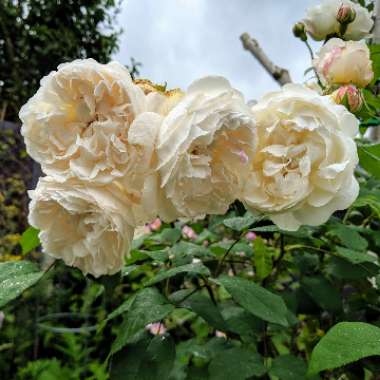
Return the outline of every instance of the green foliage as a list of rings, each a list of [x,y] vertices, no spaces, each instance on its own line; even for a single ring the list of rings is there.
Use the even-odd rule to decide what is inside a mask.
[[[375,144],[371,145],[363,145],[358,147],[358,152],[360,161],[360,165],[367,171],[375,177],[380,179],[380,144]],[[380,110],[380,104],[379,107]]]
[[[36,265],[31,262],[25,261],[21,261],[19,262],[10,262],[0,263],[0,307],[2,307],[10,301],[16,298],[24,291],[36,283],[42,276],[43,272],[39,271]]]
[[[366,323],[358,322],[341,322],[333,327],[321,340],[314,349],[309,368],[309,374],[315,374],[326,369],[333,369],[369,356],[376,355],[380,356],[380,328]]]
[[[39,238],[38,236],[39,230],[36,229],[32,227],[29,227],[21,236],[20,240],[20,244],[22,249],[22,254],[24,255],[30,252],[34,249],[38,247],[40,244]]]
[[[51,0],[28,0],[22,1],[2,0],[0,4],[0,40],[2,48],[0,52],[0,95],[1,103],[0,108],[5,114],[5,120],[18,121],[17,116],[21,105],[37,91],[40,79],[51,71],[56,69],[59,64],[79,58],[91,57],[105,64],[117,49],[117,43],[119,32],[114,30],[115,16],[118,10],[118,2],[114,0],[69,0],[65,1]]]

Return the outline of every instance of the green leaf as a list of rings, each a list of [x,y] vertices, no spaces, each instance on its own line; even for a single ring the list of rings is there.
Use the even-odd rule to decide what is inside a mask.
[[[157,240],[158,242],[166,244],[171,245],[175,243],[180,239],[182,234],[180,229],[176,228],[165,228],[158,234],[152,236],[152,239]]]
[[[380,179],[380,144],[376,144],[372,145],[366,145],[358,146],[358,152],[360,165],[369,173],[376,177],[376,178]]]
[[[301,282],[303,288],[306,292],[322,309],[334,312],[338,312],[341,310],[342,306],[341,296],[337,289],[333,287],[331,283],[324,277],[320,275],[316,276],[308,276],[303,278]]]
[[[272,251],[267,247],[262,238],[257,237],[254,242],[254,262],[257,276],[259,280],[263,280],[271,274],[272,270]]]
[[[377,216],[379,219],[380,217],[380,190],[373,189],[369,189],[361,188],[360,191],[359,196],[356,200],[353,205],[355,207],[364,207],[369,206],[372,210]]]
[[[110,380],[137,380],[137,376],[140,365],[143,360],[148,346],[151,340],[147,333],[143,338],[137,342],[130,344],[114,355],[111,360]]]
[[[263,226],[251,228],[250,231],[259,232],[279,232],[280,230],[277,226],[273,225],[269,225],[267,226]]]
[[[175,345],[173,339],[169,336],[157,336],[152,339],[148,346],[143,359],[140,364],[136,380],[159,380],[168,379],[171,371],[173,369],[176,352]],[[125,363],[127,367],[129,363]]]
[[[374,81],[376,81],[380,76],[380,45],[376,44],[372,44],[368,46],[370,51],[370,57],[372,62],[372,66],[374,73]]]
[[[337,237],[347,248],[360,251],[367,249],[368,245],[367,240],[360,235],[352,226],[341,224],[343,223],[334,223],[328,230],[328,234]]]
[[[380,355],[380,328],[366,323],[358,322],[341,322],[331,328],[323,338],[318,343],[313,350],[308,372],[311,376],[324,370],[337,368],[366,357],[376,355]]]
[[[165,268],[162,272],[160,272],[149,281],[146,285],[149,286],[182,273],[193,273],[208,276],[211,274],[208,268],[200,262],[196,263],[187,264],[166,270]]]
[[[367,263],[376,263],[376,257],[368,255],[366,252],[360,252],[348,249],[343,247],[337,246],[336,249],[337,250],[336,255],[354,264]]]
[[[38,236],[39,232],[39,230],[33,227],[30,227],[24,231],[20,239],[20,243],[22,250],[22,254],[24,255],[28,253],[39,246],[40,245],[40,241]]]
[[[259,218],[248,213],[248,214],[242,217],[234,217],[227,219],[224,220],[223,223],[226,227],[230,228],[236,231],[242,231],[249,228],[250,226],[256,222]]]
[[[212,326],[222,331],[226,331],[227,327],[222,315],[216,305],[212,302],[210,298],[200,293],[196,293],[186,299],[182,304],[182,306],[188,308],[203,318],[207,322]]]
[[[233,299],[246,310],[256,316],[266,321],[278,324],[284,326],[288,326],[287,317],[287,309],[283,299],[251,281],[238,277],[220,276],[217,280],[220,284],[224,286],[228,293],[230,293]]]
[[[145,326],[151,323],[159,321],[167,316],[171,312],[174,310],[174,306],[168,303],[165,297],[155,288],[145,288],[138,292],[125,317],[118,334],[111,348],[111,355],[117,352],[128,343],[132,341],[136,334],[145,328]]]
[[[306,363],[300,358],[296,357],[292,355],[283,355],[276,357],[273,361],[272,366],[269,372],[269,375],[277,377],[281,380],[305,380],[306,376],[307,368]]]
[[[246,348],[238,347],[228,349],[216,355],[214,359],[210,362],[209,367],[210,380],[243,380],[253,377],[251,376],[259,377],[265,374],[266,369],[259,354]]]
[[[45,272],[40,271],[34,263],[26,261],[10,262],[0,263],[0,308],[2,307],[12,300],[16,298],[24,291],[38,282]]]
[[[379,268],[377,265],[370,263],[364,263],[359,265],[355,265],[344,259],[337,257],[332,257],[326,267],[326,273],[339,279],[350,280],[354,280],[363,279],[377,275],[379,272]]]

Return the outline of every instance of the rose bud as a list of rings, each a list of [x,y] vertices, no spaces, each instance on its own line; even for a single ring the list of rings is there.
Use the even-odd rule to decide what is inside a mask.
[[[337,104],[341,104],[345,106],[350,112],[354,113],[360,111],[363,105],[363,97],[361,91],[353,85],[347,85],[341,87],[332,94],[333,99]]]
[[[295,37],[299,38],[303,41],[307,41],[307,37],[305,29],[305,24],[301,22],[297,22],[293,27],[293,33]]]
[[[336,17],[337,21],[341,24],[347,24],[351,23],[355,20],[356,16],[356,12],[351,6],[346,4],[342,4],[339,9]]]

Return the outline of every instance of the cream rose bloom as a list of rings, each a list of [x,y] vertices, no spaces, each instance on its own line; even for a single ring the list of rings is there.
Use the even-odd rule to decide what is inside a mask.
[[[313,65],[317,71],[323,83],[327,85],[336,84],[353,84],[359,87],[366,87],[372,80],[374,75],[371,62],[369,49],[364,41],[344,41],[337,38],[333,38],[328,41],[320,50],[317,56],[313,61]]]
[[[326,222],[333,212],[347,208],[357,198],[359,186],[353,174],[358,161],[356,145],[353,139],[358,131],[358,120],[342,106],[335,104],[330,97],[322,96],[311,90],[298,85],[285,85],[281,91],[268,94],[251,109],[256,117],[258,136],[258,146],[256,155],[250,162],[252,172],[245,186],[243,200],[248,209],[268,214],[274,223],[284,230],[296,230],[302,225],[318,225]]]
[[[307,10],[306,18],[303,20],[306,27],[306,31],[310,34],[313,39],[318,40],[323,40],[330,34],[338,33],[340,29],[340,24],[337,20],[337,13],[342,4],[350,6],[355,11],[356,16],[353,22],[348,24],[347,29],[343,37],[348,40],[359,40],[368,37],[374,23],[368,10],[360,5],[349,0],[325,0],[322,3],[312,7]]]
[[[108,183],[118,178],[125,177],[127,172],[133,167],[133,155],[130,151],[127,136],[129,128],[139,114],[147,110],[145,96],[142,90],[133,83],[129,73],[125,67],[116,62],[101,64],[90,58],[60,65],[57,70],[41,80],[41,88],[20,110],[20,118],[23,123],[21,131],[25,141],[28,153],[41,164],[43,171],[59,180],[64,180],[73,177],[98,183]]]
[[[130,201],[124,191],[120,188],[111,184],[102,187],[96,186],[73,179],[61,183],[50,177],[42,177],[35,190],[29,192],[31,199],[29,217],[29,223],[40,230],[39,236],[44,253],[64,261],[67,265],[77,267],[85,274],[89,273],[97,277],[103,275],[116,273],[122,268],[125,256],[128,252],[133,238],[135,219],[130,207]]]
[[[222,214],[226,212],[229,206],[238,196],[246,177],[249,173],[249,163],[253,157],[255,150],[255,125],[250,109],[244,102],[242,95],[232,87],[226,79],[219,77],[207,77],[194,82],[180,101],[171,111],[164,120],[160,129],[157,148],[159,182],[162,192],[157,194],[158,202],[167,215],[159,215],[165,219],[172,219],[176,216],[194,217],[206,214]]]

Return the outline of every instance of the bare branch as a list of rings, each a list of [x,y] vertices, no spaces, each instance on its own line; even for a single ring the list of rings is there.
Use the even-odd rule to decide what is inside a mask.
[[[276,65],[270,60],[261,47],[258,42],[254,39],[247,33],[243,33],[240,38],[242,42],[244,48],[253,54],[254,56],[277,83],[281,86],[287,83],[291,83],[292,81],[289,74],[288,70],[287,70]]]
[[[375,44],[380,44],[380,0],[376,0],[375,9],[375,22],[374,27],[372,33],[372,43]],[[376,126],[378,127],[372,127],[369,132],[368,137],[373,141],[380,141],[380,126]]]

